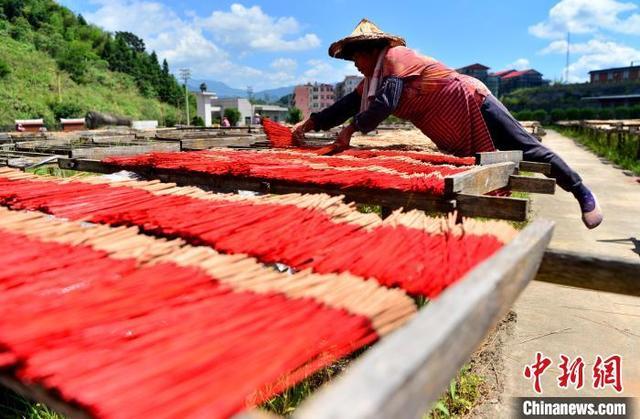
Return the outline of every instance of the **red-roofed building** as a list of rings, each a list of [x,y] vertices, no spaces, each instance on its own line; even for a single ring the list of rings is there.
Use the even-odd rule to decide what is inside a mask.
[[[490,89],[494,96],[502,95],[518,88],[531,87],[539,86],[548,84],[548,81],[542,80],[542,74],[535,70],[531,69],[523,70],[519,71],[514,69],[508,69],[492,73],[488,73],[489,67],[477,63],[456,69],[457,72],[477,78],[484,83]]]
[[[598,84],[601,83],[612,83],[630,81],[636,81],[640,80],[640,66],[634,66],[632,65],[627,67],[611,68],[599,70],[594,70],[589,72],[590,78],[590,83]]]

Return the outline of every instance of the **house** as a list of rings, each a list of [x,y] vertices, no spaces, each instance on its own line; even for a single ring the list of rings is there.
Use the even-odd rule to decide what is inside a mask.
[[[543,80],[541,73],[533,69],[518,70],[511,69],[493,73],[489,75],[498,78],[499,92],[501,96],[513,90],[521,88],[534,87],[546,85],[550,82]]]
[[[489,67],[483,65],[478,63],[475,63],[471,65],[456,69],[456,72],[467,75],[471,76],[485,82],[488,76],[488,71]]]
[[[85,129],[85,118],[74,118],[70,119],[66,118],[60,118],[60,123],[62,127],[63,131],[69,132],[70,131],[77,131]]]
[[[15,122],[15,127],[16,131],[37,132],[41,131],[44,127],[44,119],[17,119],[13,122]]]
[[[335,93],[335,100],[337,101],[350,93],[355,90],[358,85],[364,78],[361,76],[350,75],[345,77],[343,81],[336,84],[334,89]]]
[[[308,84],[296,86],[294,90],[293,105],[301,110],[304,118],[308,118],[311,113],[320,111],[332,105],[335,101],[335,95],[334,86],[330,84],[319,83],[306,83]]]
[[[590,78],[590,83],[595,84],[612,83],[630,81],[640,81],[640,65],[632,66],[605,69],[599,70],[594,70],[589,72]]]
[[[197,115],[201,117],[207,127],[212,126],[214,121],[221,121],[227,108],[236,108],[240,113],[240,118],[236,126],[247,126],[252,125],[256,113],[262,116],[266,116],[275,121],[284,121],[288,113],[288,109],[282,106],[253,104],[246,98],[218,98],[213,92],[194,92],[196,97],[197,109]]]

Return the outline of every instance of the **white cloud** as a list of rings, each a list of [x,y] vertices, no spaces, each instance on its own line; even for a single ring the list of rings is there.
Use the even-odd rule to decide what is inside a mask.
[[[592,39],[587,42],[581,43],[572,43],[570,49],[570,54],[580,57],[569,65],[569,82],[580,82],[588,80],[588,71],[606,68],[629,65],[631,61],[636,60],[640,57],[640,50],[626,45],[610,41],[596,39]],[[551,53],[562,54],[566,53],[566,41],[555,41],[540,52],[545,53]]]
[[[294,17],[283,17],[275,18],[265,14],[259,6],[247,7],[240,4],[232,4],[229,12],[221,11],[214,11],[211,16],[198,22],[202,27],[212,32],[216,39],[224,44],[243,49],[270,51],[299,51],[314,48],[320,45],[320,40],[316,34],[308,33],[298,36],[301,31],[300,25]],[[292,39],[284,39],[292,35],[297,35]]]
[[[568,31],[574,34],[584,34],[595,33],[601,30],[627,34],[640,34],[640,14],[631,12],[638,9],[638,5],[633,3],[614,0],[562,0],[550,9],[548,18],[530,27],[529,32],[536,37],[545,38],[563,38]]]
[[[293,59],[289,58],[277,58],[271,62],[270,67],[274,68],[274,69],[283,71],[288,72],[294,72],[297,68],[297,61]]]
[[[513,62],[506,65],[505,68],[511,69],[522,70],[529,69],[530,67],[530,63],[528,59],[524,58],[519,58]]]
[[[307,70],[303,72],[303,73],[299,80],[300,83],[313,82],[315,81],[331,83],[343,80],[346,75],[360,75],[353,62],[349,61],[345,63],[333,60],[331,61],[323,59],[312,59],[307,61]]]

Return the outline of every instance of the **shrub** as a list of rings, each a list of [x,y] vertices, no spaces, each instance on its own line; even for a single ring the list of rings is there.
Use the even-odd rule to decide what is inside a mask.
[[[568,108],[566,112],[566,118],[569,120],[576,120],[580,119],[580,110],[576,108]]]
[[[232,126],[236,126],[238,122],[240,119],[241,115],[238,109],[236,108],[225,108],[224,112],[224,116],[227,117],[231,125]]]
[[[84,112],[80,105],[74,102],[61,102],[59,103],[53,103],[49,105],[49,106],[53,113],[56,120],[58,120],[61,118],[77,118],[82,117]]]
[[[627,119],[631,117],[631,108],[627,107],[616,107],[614,110],[614,114],[616,119]]]
[[[286,122],[293,124],[295,124],[301,121],[302,119],[302,113],[300,109],[296,107],[292,107],[291,109],[290,107],[286,120]]]
[[[0,79],[2,79],[9,75],[10,73],[10,69],[8,64],[2,60],[0,60]]]
[[[584,108],[579,110],[579,115],[578,119],[585,120],[589,119],[593,119],[596,117],[596,113],[594,109],[590,108]]]
[[[551,121],[558,121],[567,119],[567,114],[565,110],[561,109],[554,109],[551,111],[550,118],[551,116]]]
[[[640,105],[636,105],[632,107],[631,106],[629,117],[632,118],[640,118]]]
[[[534,120],[542,123],[546,121],[547,117],[547,112],[543,109],[539,109],[533,112],[532,113],[532,119]]]
[[[533,112],[529,110],[521,110],[523,111],[516,112],[514,116],[519,120],[521,121],[525,121],[532,120],[533,116]]]
[[[204,127],[205,126],[205,122],[204,121],[200,116],[197,115],[193,117],[191,121],[191,125],[196,126]]]
[[[607,108],[603,108],[598,111],[598,118],[606,120],[613,119],[614,115],[614,113],[611,109]]]

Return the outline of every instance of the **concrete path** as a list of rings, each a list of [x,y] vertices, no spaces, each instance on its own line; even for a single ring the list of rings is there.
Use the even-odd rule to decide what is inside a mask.
[[[532,381],[525,378],[523,372],[525,366],[534,363],[536,352],[542,352],[554,362],[542,376],[543,396],[613,396],[618,394],[609,387],[605,390],[592,388],[592,370],[597,354],[605,358],[618,353],[622,358],[623,395],[640,397],[640,298],[567,287],[534,281],[523,292],[514,307],[517,319],[508,336],[504,339],[502,366],[502,393],[495,407],[497,417],[515,417],[512,408],[512,397],[535,396]],[[533,203],[534,216],[554,220],[556,225],[551,247],[620,257],[640,263],[640,183],[609,164],[605,164],[596,156],[567,138],[549,130],[542,142],[558,153],[582,176],[585,182],[596,194],[605,215],[604,223],[595,230],[588,231],[581,222],[578,204],[570,194],[558,189],[555,195],[534,195]],[[571,358],[583,356],[585,364],[584,386],[580,391],[560,389],[556,382],[560,374],[559,355],[564,353]]]

